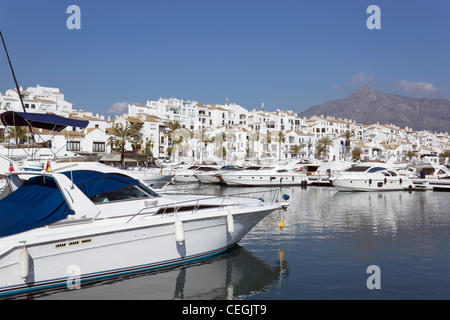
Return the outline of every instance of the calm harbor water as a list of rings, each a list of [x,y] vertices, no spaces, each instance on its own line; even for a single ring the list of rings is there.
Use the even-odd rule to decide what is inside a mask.
[[[290,207],[285,211],[277,211],[264,219],[234,248],[217,257],[170,269],[84,286],[77,290],[66,290],[29,296],[30,299],[204,299],[276,300],[319,299],[450,299],[450,194],[445,192],[409,192],[341,193],[330,187],[312,187],[293,187],[283,189],[283,193],[290,195]],[[204,193],[230,194],[259,189],[254,188],[204,187]],[[366,282],[373,273],[367,273],[367,268],[372,265],[378,266],[380,289],[368,289]],[[285,225],[283,229],[279,227],[282,218]]]

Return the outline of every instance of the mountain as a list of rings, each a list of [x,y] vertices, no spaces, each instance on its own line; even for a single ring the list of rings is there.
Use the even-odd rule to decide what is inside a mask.
[[[346,98],[340,99],[332,100],[320,105],[313,106],[298,115],[309,118],[315,115],[333,116],[337,118],[342,118],[351,119],[359,123],[366,124],[373,124],[378,122],[381,124],[393,124],[402,128],[407,127],[417,131],[426,130],[441,132],[450,132],[450,100],[442,99],[415,98],[392,94],[387,94],[373,89],[367,85],[362,85],[353,93]]]

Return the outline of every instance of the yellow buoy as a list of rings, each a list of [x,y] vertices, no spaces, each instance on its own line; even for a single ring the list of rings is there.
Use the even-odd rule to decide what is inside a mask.
[[[280,232],[282,230],[285,225],[284,222],[283,218],[280,223]]]

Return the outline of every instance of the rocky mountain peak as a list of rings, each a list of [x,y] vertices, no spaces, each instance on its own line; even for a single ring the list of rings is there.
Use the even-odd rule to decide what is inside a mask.
[[[345,98],[341,99],[332,100],[320,105],[314,106],[299,114],[308,118],[317,115],[331,116],[350,119],[363,124],[372,124],[378,122],[382,124],[394,124],[403,128],[407,127],[417,131],[423,130],[427,130],[439,132],[450,132],[450,101],[445,99],[414,98],[393,94],[389,94],[375,90],[365,83],[355,91]]]

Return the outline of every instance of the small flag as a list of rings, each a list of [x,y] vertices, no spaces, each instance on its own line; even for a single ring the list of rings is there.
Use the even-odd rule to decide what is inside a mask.
[[[45,170],[46,172],[50,172],[51,170],[49,161],[48,160],[46,166]]]
[[[10,162],[9,171],[9,172],[13,172],[14,170],[14,168],[12,162]]]

